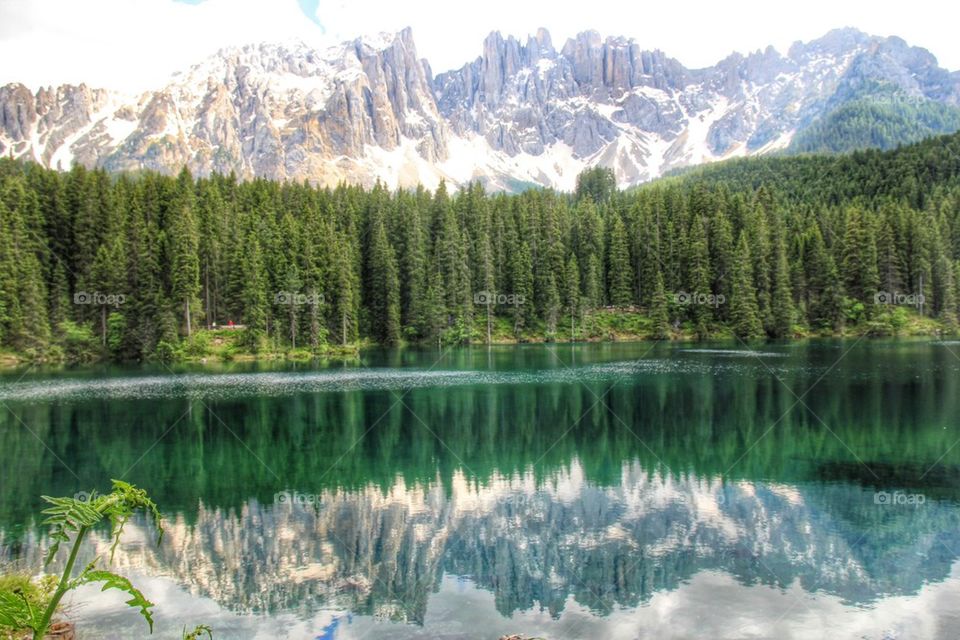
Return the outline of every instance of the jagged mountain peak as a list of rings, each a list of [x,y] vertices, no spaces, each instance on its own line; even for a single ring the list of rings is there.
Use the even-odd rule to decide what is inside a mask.
[[[794,135],[830,111],[876,86],[947,105],[960,105],[960,75],[940,68],[931,53],[895,37],[876,37],[851,28],[838,29],[808,43],[795,43],[784,56],[771,47],[745,54],[736,53],[705,69],[689,69],[662,51],[645,49],[633,39],[586,30],[565,40],[559,51],[544,27],[520,37],[493,31],[480,44],[478,57],[460,68],[434,75],[427,61],[418,58],[411,28],[394,33],[375,34],[328,46],[297,41],[261,43],[225,48],[172,77],[164,87],[135,97],[82,86],[49,87],[34,93],[20,84],[0,88],[0,153],[33,159],[48,166],[68,168],[73,161],[114,170],[148,169],[174,173],[184,164],[200,175],[215,171],[330,184],[344,179],[369,184],[379,179],[390,186],[483,180],[491,188],[513,189],[530,183],[570,190],[580,170],[597,164],[613,168],[621,187],[651,179],[673,168],[734,156],[769,152],[787,147]]]
[[[873,37],[854,27],[843,27],[831,30],[821,37],[808,42],[796,41],[789,50],[789,57],[796,59],[805,54],[815,52],[820,54],[839,55],[868,43]]]

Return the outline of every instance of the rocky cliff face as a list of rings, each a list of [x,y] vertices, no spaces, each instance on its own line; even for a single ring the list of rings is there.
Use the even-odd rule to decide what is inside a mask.
[[[368,161],[372,149],[387,156],[407,152],[428,166],[447,157],[446,128],[434,102],[428,66],[417,57],[410,30],[376,39],[360,39],[320,53],[304,45],[255,45],[223,51],[177,76],[163,89],[132,98],[74,86],[32,93],[20,84],[1,88],[0,152],[34,159],[48,166],[67,168],[74,161],[115,170],[147,169],[170,172],[184,165],[201,174],[231,171],[244,178],[307,179],[328,183],[343,179],[369,183],[379,168]],[[420,175],[403,174],[404,182],[418,182]]]
[[[494,189],[533,184],[571,189],[580,170],[596,164],[613,168],[622,187],[651,179],[671,169],[732,156],[764,153],[786,147],[795,132],[870,85],[882,84],[911,99],[960,106],[960,75],[939,68],[932,54],[895,38],[876,38],[851,29],[835,31],[814,42],[795,44],[784,56],[771,48],[745,56],[735,53],[709,69],[690,70],[660,51],[648,51],[632,40],[584,32],[557,48],[545,29],[522,41],[493,32],[484,42],[480,58],[434,78],[427,62],[418,58],[410,29],[398,33],[360,39],[320,52],[304,44],[263,44],[225,50],[173,78],[165,88],[138,96],[125,96],[80,85],[32,91],[17,83],[0,88],[0,153],[66,169],[74,162],[116,170],[149,169],[173,173],[186,164],[196,173],[233,172],[244,179],[256,176],[331,184],[344,180],[368,184],[380,179],[391,186],[436,185],[442,178],[459,185],[478,178]]]

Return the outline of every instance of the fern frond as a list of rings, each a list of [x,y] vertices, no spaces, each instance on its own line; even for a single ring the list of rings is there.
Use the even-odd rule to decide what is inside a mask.
[[[72,588],[85,584],[103,582],[102,590],[115,589],[125,592],[132,597],[125,602],[128,606],[138,609],[150,628],[151,634],[153,630],[153,621],[151,609],[154,605],[125,577],[105,570],[98,570],[94,568],[95,561],[90,563],[78,577],[70,583]]]

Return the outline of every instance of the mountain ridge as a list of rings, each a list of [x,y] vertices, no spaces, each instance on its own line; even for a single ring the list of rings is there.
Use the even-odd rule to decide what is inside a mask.
[[[165,87],[132,96],[79,84],[31,90],[17,83],[0,87],[0,153],[67,170],[73,162],[115,171],[148,169],[171,173],[185,165],[200,176],[213,172],[329,184],[345,180],[368,185],[380,180],[392,187],[424,184],[433,188],[442,179],[459,186],[477,179],[491,189],[511,190],[519,183],[571,190],[580,171],[596,165],[612,168],[621,187],[645,182],[674,169],[716,160],[788,149],[796,134],[864,95],[864,86],[883,85],[899,99],[940,105],[949,110],[960,107],[960,73],[940,68],[933,54],[897,38],[872,36],[852,28],[836,29],[815,41],[794,43],[784,56],[772,47],[745,54],[734,52],[709,68],[689,69],[660,50],[645,50],[634,39],[583,31],[556,48],[548,31],[541,28],[524,42],[496,31],[485,37],[480,56],[458,68],[434,75],[428,61],[418,56],[410,27],[396,33],[362,37],[321,50],[301,42],[264,43],[224,48],[189,69],[173,74]],[[949,117],[908,133],[915,137],[939,132],[953,121]]]

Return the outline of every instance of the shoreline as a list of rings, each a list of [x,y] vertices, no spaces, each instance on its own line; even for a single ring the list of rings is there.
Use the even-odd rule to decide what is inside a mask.
[[[549,336],[545,333],[532,333],[518,337],[495,335],[489,343],[484,340],[474,340],[456,345],[462,347],[499,347],[533,345],[575,345],[629,343],[706,343],[727,342],[737,345],[752,345],[866,337],[891,340],[927,338],[940,339],[957,334],[946,330],[940,322],[930,319],[923,319],[923,323],[907,330],[894,333],[873,332],[870,327],[854,327],[838,332],[797,332],[791,337],[780,339],[763,338],[747,340],[738,338],[730,331],[716,331],[704,338],[699,338],[693,331],[682,328],[667,339],[657,339],[647,332],[607,332],[601,335],[591,335],[570,340],[569,333]],[[366,340],[346,345],[328,346],[317,352],[304,349],[272,350],[259,352],[210,350],[202,353],[186,353],[187,339],[180,345],[182,352],[167,360],[114,360],[109,357],[75,360],[64,358],[35,358],[13,351],[0,352],[0,371],[9,371],[31,366],[58,367],[165,364],[170,365],[220,365],[234,363],[307,363],[321,361],[333,361],[346,362],[359,359],[363,351],[373,349],[415,349],[432,347],[431,343],[403,341],[394,345],[386,345]],[[202,330],[197,335],[217,332]]]

